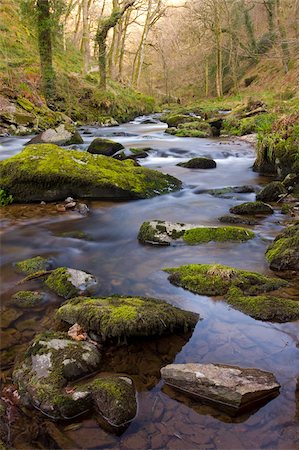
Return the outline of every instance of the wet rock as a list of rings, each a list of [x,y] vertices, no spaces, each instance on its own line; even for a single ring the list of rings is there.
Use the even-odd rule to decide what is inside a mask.
[[[281,195],[283,195],[287,194],[287,191],[282,182],[276,181],[270,183],[261,190],[256,196],[257,201],[268,202],[275,202],[279,199]]]
[[[113,296],[113,297],[86,298],[82,297],[75,298],[63,304],[56,313],[56,318],[71,325],[78,323],[88,334],[93,333],[93,338],[101,342],[112,340],[120,341],[139,336],[156,336],[164,334],[170,334],[176,331],[186,331],[193,329],[198,320],[197,314],[181,310],[168,304],[164,301],[150,298]]]
[[[88,295],[92,293],[97,283],[96,279],[93,275],[79,270],[67,268],[60,268],[53,270],[45,282],[46,286],[58,295],[63,297],[67,299],[74,297],[78,295]]]
[[[20,308],[29,308],[38,306],[42,303],[45,298],[45,294],[41,292],[35,291],[19,291],[13,295],[11,299],[11,303]]]
[[[178,163],[177,166],[178,166],[191,169],[211,169],[216,168],[217,164],[216,163],[213,159],[202,157],[198,157],[190,160],[186,162]]]
[[[256,192],[256,188],[254,186],[248,185],[244,185],[242,186],[230,187],[215,189],[213,189],[205,191],[207,193],[216,197],[224,197],[228,194],[240,193],[243,194],[248,193],[252,193]]]
[[[124,376],[122,377],[105,377],[97,379],[88,385],[88,389],[91,391],[94,404],[97,410],[109,424],[115,427],[119,427],[124,425],[133,420],[137,412],[137,404],[135,391],[133,383],[130,378]]]
[[[143,159],[149,156],[147,152],[153,149],[149,148],[131,148],[128,150],[124,150],[117,153],[113,156],[116,159],[124,161],[125,160],[130,159],[134,160],[139,159]]]
[[[90,409],[92,404],[90,392],[82,387],[78,389],[74,388],[69,389],[65,388],[68,382],[76,379],[94,371],[98,367],[100,360],[100,354],[96,346],[87,342],[77,342],[69,339],[66,333],[59,333],[47,332],[37,336],[26,352],[23,360],[19,361],[14,370],[13,375],[14,382],[17,384],[19,392],[21,396],[22,403],[26,405],[31,404],[45,414],[53,419],[68,418],[72,418]]]
[[[88,153],[101,155],[108,156],[112,156],[117,152],[124,149],[124,147],[122,144],[106,139],[101,138],[97,138],[92,141],[87,150]]]
[[[144,222],[139,230],[138,239],[141,243],[157,245],[169,245],[174,241],[180,239],[190,245],[196,245],[206,243],[212,241],[227,241],[231,240],[236,241],[245,241],[254,237],[254,234],[249,230],[238,227],[199,227],[191,224],[173,223],[165,221],[158,221]]]
[[[89,207],[85,204],[83,203],[79,203],[76,205],[76,209],[79,213],[80,214],[84,216],[88,215],[88,214],[90,211]]]
[[[76,202],[70,202],[65,204],[65,209],[74,209],[76,206]]]
[[[218,218],[219,221],[223,223],[239,224],[252,225],[250,226],[259,224],[259,221],[253,218],[235,215],[225,215]]]
[[[50,258],[46,258],[39,256],[36,257],[27,259],[19,262],[15,264],[17,271],[28,275],[32,274],[39,271],[47,271],[52,269],[54,265],[54,261]]]
[[[149,198],[176,190],[181,189],[181,182],[175,178],[147,168],[135,167],[133,162],[129,160],[124,162],[98,155],[92,155],[88,153],[74,150],[65,150],[53,144],[39,144],[28,146],[21,152],[12,157],[0,162],[1,180],[1,187],[14,197],[15,202],[33,202],[62,200],[71,195],[77,198],[103,198],[126,199]]]
[[[169,128],[174,127],[178,127],[179,124],[188,123],[192,122],[193,121],[198,121],[198,118],[187,114],[169,114],[169,115],[161,117],[161,121],[166,122]]]
[[[13,308],[2,308],[0,312],[0,327],[3,328],[7,328],[20,317],[21,317],[23,313],[20,311]]]
[[[5,329],[5,331],[1,331],[0,334],[0,350],[10,349],[15,345],[19,343],[21,336],[21,335],[17,329],[13,328],[8,328],[10,329]],[[4,364],[4,359],[3,362]]]
[[[227,409],[236,414],[245,409],[250,409],[258,403],[266,399],[270,399],[278,395],[280,386],[272,373],[252,368],[244,368],[219,364],[190,364],[172,364],[161,369],[161,373],[162,377],[166,383],[188,394],[196,397],[201,401],[213,404],[221,409]]]
[[[74,231],[69,231],[63,232],[56,234],[58,237],[69,238],[77,239],[81,240],[92,241],[93,239],[92,237],[83,231],[79,230],[72,230]]]
[[[229,211],[234,214],[245,215],[266,215],[273,214],[274,212],[271,206],[267,204],[260,201],[255,201],[257,202],[249,202],[240,204],[231,208],[230,209]]]
[[[140,124],[144,125],[145,124],[157,124],[157,121],[155,119],[149,118],[147,119],[145,119],[140,122]]]
[[[285,270],[290,270],[299,271],[299,222],[296,222],[296,224],[288,227],[279,234],[268,248],[266,252],[266,257],[270,265],[271,270],[276,270],[280,271]]]
[[[50,144],[63,145],[82,144],[83,140],[80,135],[78,131],[75,130],[73,126],[68,125],[64,124],[58,125],[58,127],[44,131],[39,134],[30,140],[26,145],[35,144],[41,144],[46,143]]]

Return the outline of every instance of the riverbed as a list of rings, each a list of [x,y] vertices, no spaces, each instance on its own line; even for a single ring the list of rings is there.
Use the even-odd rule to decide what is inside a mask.
[[[141,165],[170,174],[183,181],[183,189],[178,192],[145,200],[119,202],[105,201],[87,201],[91,213],[84,217],[76,212],[58,212],[55,205],[12,205],[1,210],[1,286],[2,308],[8,307],[10,296],[20,288],[16,284],[22,277],[15,272],[13,264],[18,261],[39,255],[53,257],[57,265],[79,269],[93,273],[99,281],[97,295],[123,294],[161,298],[178,307],[199,313],[201,318],[189,339],[164,344],[158,358],[151,344],[144,343],[129,355],[124,351],[106,363],[105,372],[129,373],[135,381],[138,392],[138,414],[128,428],[119,436],[103,431],[93,417],[78,418],[72,425],[65,423],[57,425],[78,449],[206,449],[293,449],[299,447],[299,400],[296,392],[299,370],[299,323],[275,324],[255,320],[231,308],[222,300],[193,294],[170,284],[162,269],[192,263],[217,263],[270,274],[264,255],[265,250],[275,235],[282,229],[285,219],[278,210],[251,229],[256,233],[255,239],[242,243],[211,243],[191,247],[179,243],[167,247],[145,246],[138,243],[137,236],[139,228],[144,221],[154,219],[214,226],[219,224],[218,218],[228,213],[230,207],[245,201],[253,201],[256,194],[233,194],[217,197],[205,192],[209,189],[246,185],[261,186],[268,181],[251,170],[255,156],[255,149],[245,142],[222,138],[203,139],[174,137],[164,133],[166,125],[158,121],[154,124],[143,124],[144,117],[118,127],[105,128],[83,127],[80,131],[85,143],[75,147],[84,151],[94,137],[107,137],[121,143],[127,148],[151,147],[148,157],[139,161]],[[200,405],[166,388],[156,375],[157,369],[170,362],[224,363],[262,369],[273,372],[281,386],[280,395],[250,415],[232,419],[210,407]],[[3,336],[15,335],[2,353],[2,380],[9,385],[14,357],[23,351],[36,332],[49,328],[51,314],[63,301],[49,292],[46,300],[42,307],[15,317],[4,329]],[[0,137],[0,160],[18,153],[29,138]],[[218,168],[210,170],[191,170],[175,165],[196,156],[212,157],[216,162]],[[12,426],[11,440],[16,448],[24,448],[16,435],[23,421],[20,416]],[[80,239],[62,236],[64,232],[84,231],[85,237]],[[39,287],[38,282],[32,282],[27,288]]]

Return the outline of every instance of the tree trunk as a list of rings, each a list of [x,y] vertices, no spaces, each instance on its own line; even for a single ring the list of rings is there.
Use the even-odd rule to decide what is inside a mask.
[[[280,43],[282,54],[282,61],[284,68],[285,73],[287,73],[289,69],[290,57],[290,55],[288,43],[286,30],[285,26],[283,22],[283,9],[281,5],[280,0],[276,0],[277,8],[277,23],[280,36]]]
[[[121,36],[121,40],[119,52],[118,72],[118,80],[120,81],[122,80],[123,72],[123,66],[125,51],[126,38],[127,34],[128,27],[130,22],[131,10],[128,10],[125,16],[125,17],[122,34]]]
[[[83,29],[82,42],[82,46],[84,62],[84,66],[83,70],[85,75],[88,71],[88,70],[90,62],[90,40],[89,19],[89,4],[90,6],[89,0],[83,0],[82,6],[83,18]]]
[[[144,25],[143,31],[139,45],[134,59],[133,68],[133,75],[132,79],[133,83],[134,86],[138,87],[139,81],[140,81],[141,71],[144,59],[145,45],[149,30],[150,23],[152,11],[152,0],[148,0],[148,5],[147,14]]]
[[[221,20],[219,8],[215,2],[214,16],[215,22],[214,28],[215,28],[214,35],[215,33],[216,55],[216,89],[217,97],[222,97],[223,93],[223,77],[222,54],[222,37]]]
[[[43,92],[47,102],[52,100],[55,95],[55,73],[53,68],[52,55],[52,47],[51,24],[51,16],[50,11],[49,0],[37,0],[37,19],[38,39],[38,43],[41,67],[42,85]]]

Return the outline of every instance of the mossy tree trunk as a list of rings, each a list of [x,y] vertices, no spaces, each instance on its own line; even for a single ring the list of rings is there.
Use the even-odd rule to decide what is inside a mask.
[[[290,57],[289,45],[288,42],[286,28],[284,22],[284,12],[280,0],[276,0],[277,12],[277,24],[280,37],[280,43],[282,55],[282,61],[284,68],[285,73],[287,73],[289,69]]]
[[[108,32],[117,25],[119,21],[125,13],[129,7],[133,6],[136,0],[128,0],[125,4],[121,9],[113,10],[111,14],[108,18],[100,20],[99,23],[98,28],[95,39],[98,47],[98,57],[100,76],[100,87],[103,91],[107,89],[107,41]]]
[[[38,41],[38,45],[39,49],[43,92],[48,103],[55,97],[55,74],[53,66],[52,49],[52,17],[51,17],[49,0],[37,0],[36,6],[37,10],[37,19]]]

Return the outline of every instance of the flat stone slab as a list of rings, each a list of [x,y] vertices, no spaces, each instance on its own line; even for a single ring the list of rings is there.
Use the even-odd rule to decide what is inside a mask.
[[[228,412],[237,413],[245,409],[249,409],[254,406],[259,402],[275,397],[279,392],[280,386],[275,377],[272,373],[253,368],[242,368],[237,366],[233,366],[220,364],[197,364],[190,363],[186,364],[171,364],[161,369],[161,373],[162,377],[167,384],[197,398],[201,401],[211,403],[221,409],[226,409]]]

